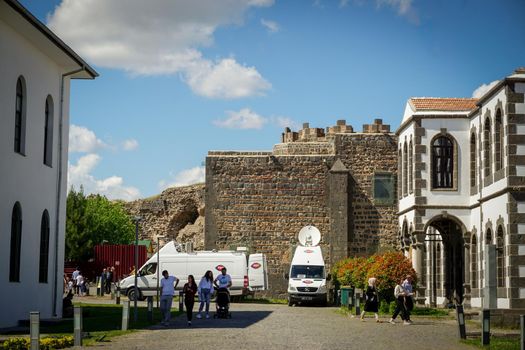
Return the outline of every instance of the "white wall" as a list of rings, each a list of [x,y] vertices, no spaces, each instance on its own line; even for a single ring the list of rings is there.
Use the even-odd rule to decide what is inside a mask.
[[[56,200],[57,192],[59,120],[60,100],[61,68],[48,57],[43,54],[5,23],[0,21],[0,85],[0,172],[2,181],[0,183],[0,288],[1,292],[0,305],[0,327],[14,325],[19,319],[27,319],[30,311],[40,311],[42,319],[52,317],[55,270],[55,257],[57,206]],[[63,151],[63,161],[58,246],[57,308],[57,313],[61,317],[62,280],[64,252],[65,202],[66,193],[67,169],[68,102],[64,107],[64,124],[63,143],[66,147]],[[22,206],[22,239],[20,283],[9,282],[9,273],[11,218],[13,206],[18,201]],[[14,152],[15,95],[17,79],[20,75],[24,76],[26,83],[26,136],[25,157]],[[46,208],[50,214],[50,235],[48,277],[48,284],[39,283],[39,261],[41,216]],[[43,164],[44,124],[44,114],[45,102],[48,95],[53,97],[53,147],[52,168]],[[69,84],[65,85],[65,101],[69,101]]]

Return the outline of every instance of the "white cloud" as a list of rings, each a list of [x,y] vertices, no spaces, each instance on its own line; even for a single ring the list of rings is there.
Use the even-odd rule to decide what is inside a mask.
[[[89,61],[101,67],[122,69],[134,75],[166,75],[179,74],[195,93],[206,97],[217,98],[237,98],[262,94],[271,87],[256,69],[239,63],[232,58],[211,60],[202,56],[199,47],[207,47],[213,44],[215,30],[220,26],[241,25],[245,14],[250,7],[272,6],[274,0],[232,0],[228,1],[206,0],[195,1],[185,0],[162,1],[124,0],[100,0],[80,1],[64,0],[48,18],[50,28]],[[213,84],[220,82],[218,88]]]
[[[280,27],[278,23],[274,21],[263,19],[261,19],[261,24],[267,29],[269,33],[277,33],[280,29]]]
[[[225,119],[212,121],[215,125],[222,128],[237,129],[261,129],[268,120],[254,112],[248,108],[244,108],[238,111],[227,111],[228,117]]]
[[[415,24],[419,24],[419,17],[416,10],[412,5],[415,0],[352,0],[352,3],[357,6],[362,6],[368,3],[373,3],[377,9],[385,7],[389,7],[393,9],[401,16],[406,17],[410,21]],[[342,8],[346,7],[351,0],[339,0],[339,7]]]
[[[104,195],[110,199],[122,199],[127,201],[136,199],[140,197],[140,192],[136,187],[124,186],[123,178],[118,176],[113,176],[102,179],[96,179],[91,173],[93,169],[97,166],[101,159],[99,155],[91,153],[79,158],[76,164],[68,164],[68,187],[72,186],[78,189],[82,185],[86,194],[99,194]]]
[[[94,132],[84,127],[71,124],[69,132],[69,152],[72,153],[79,152],[88,153],[107,146],[104,142],[97,138]]]
[[[375,0],[376,2],[377,7],[388,6],[392,7],[392,8],[396,9],[399,15],[407,15],[412,9],[412,1],[414,0]]]
[[[205,182],[205,167],[201,166],[199,167],[195,167],[188,169],[183,170],[175,174],[170,174],[170,180],[161,180],[158,185],[160,190],[163,190],[170,187],[177,187],[190,185]]]
[[[479,98],[481,97],[499,82],[498,80],[494,81],[493,81],[488,84],[483,84],[477,88],[473,91],[472,96],[474,98]]]
[[[340,7],[342,8],[347,6],[349,1],[350,0],[340,0],[339,4],[339,8]]]
[[[139,145],[138,141],[135,139],[128,139],[122,142],[122,149],[126,151],[131,151],[137,149]]]
[[[253,111],[249,108],[244,108],[238,111],[226,111],[227,117],[223,119],[218,119],[213,121],[213,124],[221,128],[236,129],[261,129],[266,124],[272,124],[281,127],[281,128],[288,127],[295,129],[299,128],[299,123],[288,117],[276,116],[264,117]]]

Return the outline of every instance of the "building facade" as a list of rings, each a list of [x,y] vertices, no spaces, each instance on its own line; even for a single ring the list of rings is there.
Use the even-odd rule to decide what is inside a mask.
[[[378,118],[374,123],[363,127],[363,132],[356,132],[342,119],[336,125],[325,129],[311,128],[307,122],[300,131],[294,132],[286,128],[280,143],[275,145],[272,151],[264,152],[210,151],[206,159],[206,179],[205,194],[206,212],[204,244],[206,249],[229,249],[238,246],[246,246],[252,251],[266,253],[268,261],[270,290],[273,295],[285,294],[287,282],[283,277],[288,268],[297,242],[296,237],[301,228],[310,224],[316,226],[322,233],[321,247],[328,267],[337,260],[353,255],[368,255],[384,249],[393,249],[397,244],[397,203],[395,193],[395,179],[397,168],[397,137]]]
[[[521,68],[503,79],[479,99],[439,98],[411,98],[407,103],[402,123],[398,130],[398,210],[399,240],[405,255],[411,259],[419,278],[419,302],[431,305],[447,305],[460,302],[467,306],[495,309],[525,309],[525,69]]]
[[[69,117],[69,92],[70,78],[94,79],[98,74],[45,26],[15,0],[0,0],[0,99],[0,243],[0,310],[0,327],[15,326],[18,320],[28,319],[30,311],[40,311],[42,318],[61,317],[63,282],[64,245]]]

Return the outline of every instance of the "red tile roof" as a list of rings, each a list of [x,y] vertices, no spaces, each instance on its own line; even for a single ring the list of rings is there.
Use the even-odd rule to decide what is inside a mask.
[[[417,111],[433,110],[436,111],[468,111],[472,110],[476,107],[476,103],[478,99],[474,98],[445,98],[423,97],[415,97],[410,99],[410,102],[413,108]]]

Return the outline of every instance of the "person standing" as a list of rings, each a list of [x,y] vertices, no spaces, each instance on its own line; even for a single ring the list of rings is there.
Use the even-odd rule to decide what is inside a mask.
[[[100,295],[103,296],[104,296],[105,290],[106,281],[107,277],[107,269],[105,268],[103,268],[100,278],[99,285]]]
[[[170,276],[167,270],[164,270],[162,273],[163,277],[160,282],[161,284],[161,295],[160,306],[162,317],[162,322],[161,322],[164,326],[168,326],[171,318],[171,308],[175,289],[179,283],[179,279],[174,276]]]
[[[405,279],[401,279],[399,283],[396,286],[394,290],[394,295],[396,299],[396,308],[389,322],[390,324],[395,324],[395,320],[397,316],[401,313],[401,317],[404,325],[410,325],[407,313],[405,301],[406,292],[402,285],[404,280]]]
[[[227,272],[227,271],[226,267],[223,267],[220,274],[216,277],[214,281],[214,285],[219,289],[224,288],[228,289],[232,286],[232,282],[231,277]]]
[[[203,277],[202,277],[198,286],[199,300],[200,302],[199,311],[196,317],[199,319],[202,318],[201,313],[205,305],[206,318],[209,319],[209,309],[212,291],[213,285],[213,275],[212,271],[208,270]]]
[[[193,275],[189,275],[188,278],[188,282],[184,285],[183,289],[184,297],[184,302],[186,307],[187,315],[188,326],[191,326],[193,308],[194,304],[195,296],[197,292],[197,286],[195,282],[194,277]]]
[[[85,285],[85,281],[81,271],[79,271],[76,277],[76,285],[78,288],[78,295],[82,297],[85,295],[85,290],[86,292]]]
[[[106,273],[106,279],[105,288],[106,294],[111,294],[111,287],[113,280],[113,267],[108,267]]]
[[[77,279],[77,275],[78,276],[80,272],[79,267],[76,267],[75,271],[72,274],[72,278],[74,285],[75,294],[79,295],[79,285],[78,287],[76,283]]]
[[[376,322],[380,323],[378,313],[378,295],[376,287],[377,279],[373,277],[368,280],[368,286],[365,295],[366,300],[365,301],[365,305],[360,317],[361,321],[364,321],[364,317],[366,312],[373,312],[375,317]]]
[[[407,311],[407,318],[408,322],[412,323],[411,318],[410,320],[410,315],[414,307],[414,303],[413,296],[414,295],[412,282],[413,284],[413,279],[411,275],[407,275],[405,280],[404,280],[402,285],[405,290],[406,293],[405,298],[405,303]]]

